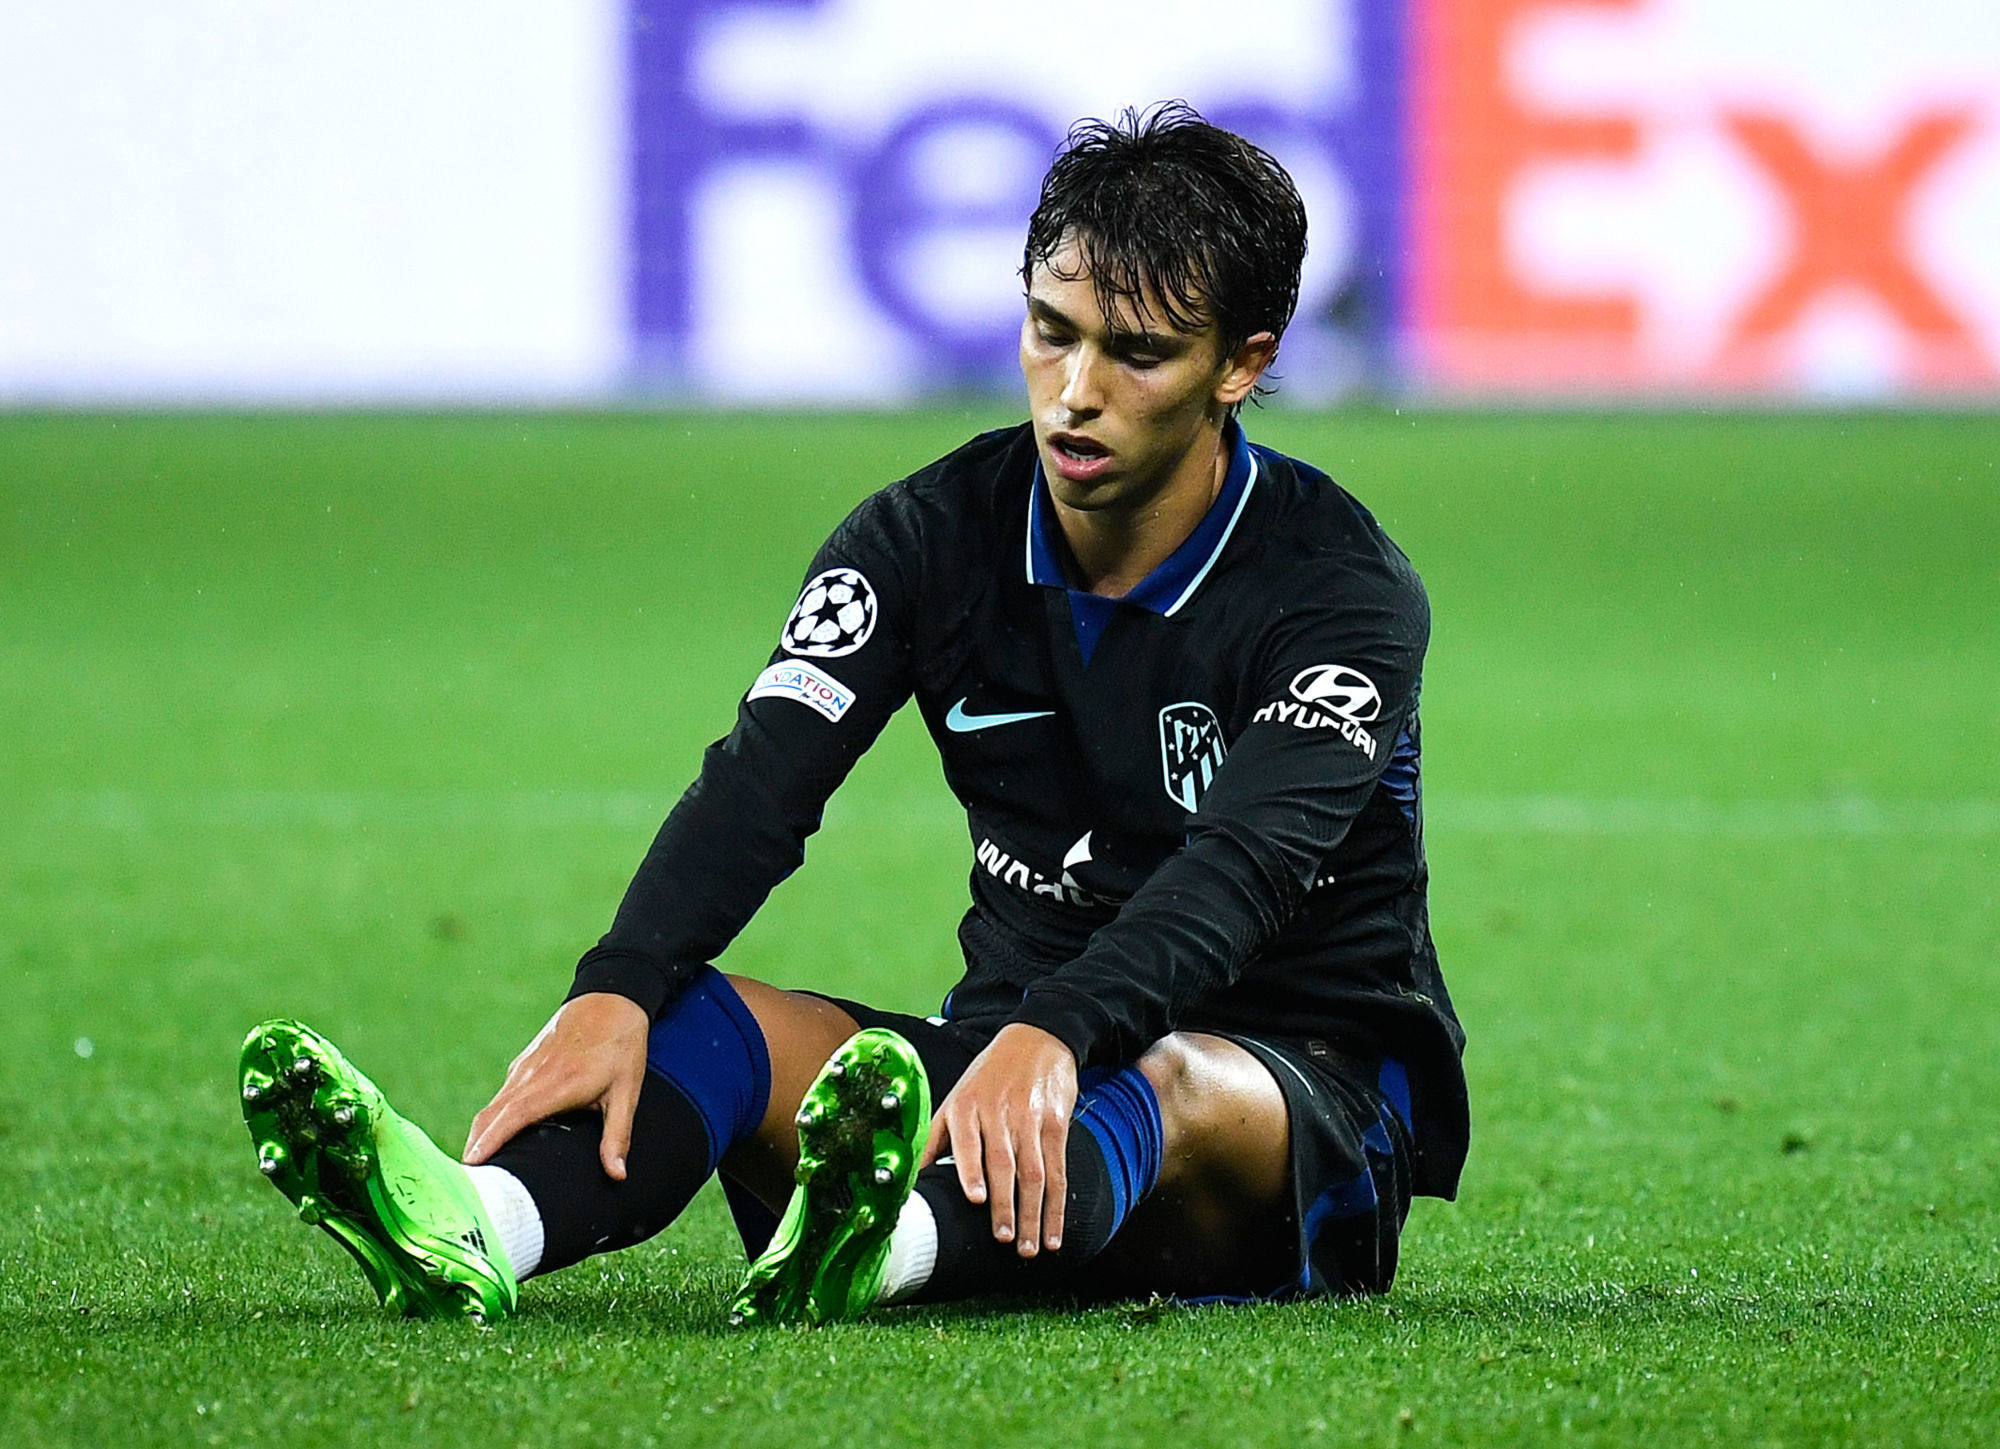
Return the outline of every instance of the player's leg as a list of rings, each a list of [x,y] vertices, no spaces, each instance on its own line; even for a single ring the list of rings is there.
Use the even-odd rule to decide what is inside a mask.
[[[382,1093],[326,1040],[297,1023],[273,1021],[254,1029],[244,1047],[241,1075],[245,1114],[264,1171],[287,1197],[354,1255],[385,1304],[405,1312],[495,1318],[513,1309],[520,1279],[650,1237],[678,1215],[723,1157],[739,1150],[751,1178],[789,1172],[799,1097],[829,1053],[856,1028],[832,1003],[709,971],[653,1026],[624,1183],[605,1177],[597,1155],[603,1120],[594,1110],[564,1113],[526,1129],[480,1167],[464,1168],[391,1108]]]
[[[1122,1070],[1085,1072],[1066,1146],[1065,1232],[1061,1249],[1023,1260],[1012,1243],[994,1239],[990,1208],[967,1201],[949,1161],[922,1171],[890,1226],[888,1204],[859,1171],[873,1163],[880,1181],[900,1183],[901,1145],[868,1093],[842,1092],[853,1080],[829,1077],[807,1095],[828,1110],[856,1115],[854,1140],[884,1150],[880,1160],[857,1161],[822,1186],[812,1178],[819,1164],[809,1160],[787,1213],[787,1228],[757,1262],[734,1305],[733,1316],[746,1323],[852,1317],[876,1303],[943,1299],[1075,1285],[1079,1271],[1115,1239],[1130,1216],[1160,1221],[1167,1215],[1144,1205],[1157,1199],[1200,1231],[1202,1248],[1221,1264],[1241,1253],[1239,1227],[1282,1197],[1286,1182],[1285,1100],[1255,1057],[1221,1038],[1177,1037],[1159,1045],[1142,1063]],[[841,1007],[867,1027],[892,1029],[922,1059],[934,1095],[946,1095],[1004,1020],[944,1022],[885,1013],[846,1001]],[[862,1198],[871,1223],[866,1252],[851,1251],[856,1205]],[[813,1231],[803,1229],[817,1200],[829,1205]],[[855,1262],[822,1254],[834,1242]],[[1233,1271],[1257,1275],[1264,1266],[1255,1260]],[[1282,1277],[1282,1268],[1263,1276],[1267,1286]]]
[[[768,1108],[756,1131],[735,1145],[721,1162],[721,1170],[776,1213],[782,1212],[792,1192],[799,1155],[798,1111],[810,1088],[836,1050],[862,1027],[842,1004],[814,994],[784,990],[746,978],[729,977],[753,1013],[781,1047],[772,1053],[772,1081]]]
[[[781,1199],[798,1154],[795,1119],[802,1096],[829,1055],[857,1029],[854,1021],[832,1002],[709,970],[694,982],[649,1033],[647,1071],[635,1114],[624,1182],[606,1177],[597,1158],[603,1118],[590,1109],[562,1113],[524,1130],[472,1173],[485,1191],[490,1167],[525,1190],[495,1208],[505,1236],[512,1216],[532,1209],[540,1245],[519,1268],[519,1276],[549,1272],[592,1255],[628,1247],[654,1236],[676,1218],[719,1167]]]
[[[1152,1046],[1137,1065],[1159,1098],[1165,1139],[1159,1178],[1091,1268],[1097,1285],[1117,1285],[1115,1292],[1191,1296],[1267,1291],[1284,1280],[1291,1258],[1288,1227],[1291,1138],[1286,1099],[1272,1073],[1244,1047],[1219,1036],[1178,1032]]]
[[[1400,1063],[1377,1055],[1348,1053],[1322,1040],[1170,1037],[1150,1054],[1147,1069],[1183,1127],[1182,1147],[1176,1162],[1089,1273],[1089,1291],[1126,1297],[1152,1294],[1254,1298],[1323,1293],[1347,1295],[1387,1292],[1393,1280],[1410,1197],[1412,1108],[1409,1084]],[[1285,1131],[1270,1132],[1272,1093],[1277,1092]],[[1256,1116],[1239,1119],[1238,1111],[1254,1099],[1262,1103]]]
[[[994,1239],[988,1206],[967,1202],[950,1167],[927,1169],[917,1184],[938,1234],[934,1268],[924,1280],[890,1290],[901,1301],[927,1301],[1080,1284],[1087,1264],[1094,1279],[1146,1269],[1155,1281],[1142,1291],[1197,1293],[1228,1291],[1213,1285],[1281,1282],[1285,1272],[1284,1234],[1274,1233],[1287,1201],[1289,1133],[1285,1098],[1268,1070],[1245,1049],[1221,1037],[1181,1033],[1158,1042],[1132,1068],[1087,1074],[1073,1116],[1066,1155],[1069,1183],[1064,1239],[1060,1250],[1023,1261],[1012,1244]]]
[[[1062,1249],[1027,1260],[993,1236],[989,1207],[967,1202],[948,1163],[924,1170],[899,1216],[873,1303],[954,1299],[995,1292],[1076,1291],[1088,1294],[1259,1297],[1296,1292],[1378,1293],[1389,1287],[1408,1199],[1410,1110],[1407,1087],[1395,1063],[1344,1057],[1320,1042],[1280,1043],[1185,1033],[1158,1042],[1133,1068],[1088,1075],[1068,1138],[1066,1224]],[[932,1057],[941,1055],[920,1021],[906,1027]],[[940,1095],[955,1081],[948,1055],[945,1075],[932,1072]]]

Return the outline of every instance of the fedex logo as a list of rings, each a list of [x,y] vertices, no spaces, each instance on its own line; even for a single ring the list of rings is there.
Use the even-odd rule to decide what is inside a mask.
[[[1428,16],[1415,123],[1419,208],[1409,330],[1421,373],[1456,388],[1759,390],[1865,395],[1913,389],[1984,389],[2000,381],[2000,253],[1978,239],[2000,227],[2000,164],[1990,98],[2000,91],[2000,12],[1986,0],[1857,0],[1834,7],[1797,0],[1417,0]]]
[[[1020,244],[1043,170],[1071,121],[1178,96],[1275,152],[1301,183],[1313,230],[1301,305],[1279,367],[1285,394],[1312,402],[1369,381],[1453,391],[1886,393],[2000,388],[2000,45],[2000,7],[1986,0],[1279,0],[1220,16],[1211,0],[940,6],[925,0],[627,0],[630,158],[629,317],[639,383],[734,398],[890,401],[949,388],[1013,390]]]
[[[630,309],[639,369],[663,386],[731,396],[880,400],[951,387],[1017,388],[1021,245],[1043,172],[1073,121],[1176,96],[1272,150],[1294,174],[1308,205],[1313,239],[1297,322],[1286,342],[1285,387],[1303,397],[1339,392],[1361,374],[1384,371],[1402,298],[1406,9],[1400,0],[1266,0],[1252,16],[1219,16],[1211,0],[1101,0],[1084,11],[1056,0],[944,7],[927,0],[629,0],[632,207]]]

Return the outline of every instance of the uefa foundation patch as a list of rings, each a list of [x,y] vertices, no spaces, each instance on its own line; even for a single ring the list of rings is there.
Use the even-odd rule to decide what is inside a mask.
[[[803,703],[832,721],[839,721],[855,700],[854,692],[832,676],[809,664],[797,661],[786,661],[770,666],[760,674],[747,695],[747,699],[788,698]]]

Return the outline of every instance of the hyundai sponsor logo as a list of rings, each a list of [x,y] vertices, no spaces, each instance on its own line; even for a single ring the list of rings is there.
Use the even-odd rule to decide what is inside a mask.
[[[1331,729],[1375,761],[1380,743],[1364,724],[1378,718],[1381,708],[1380,692],[1365,674],[1342,664],[1315,665],[1299,672],[1289,685],[1293,699],[1272,702],[1256,710],[1252,723],[1276,722],[1304,730]]]
[[[1359,671],[1342,664],[1315,665],[1302,671],[1291,681],[1290,690],[1294,697],[1303,703],[1315,706],[1359,723],[1373,722],[1380,714],[1380,694],[1371,680]]]

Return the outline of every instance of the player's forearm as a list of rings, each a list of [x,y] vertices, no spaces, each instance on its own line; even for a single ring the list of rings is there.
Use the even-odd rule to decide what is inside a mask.
[[[1064,1041],[1085,1065],[1123,1064],[1175,1028],[1178,1016],[1191,1005],[1231,984],[1297,913],[1313,881],[1373,792],[1374,776],[1362,773],[1332,783],[1266,778],[1248,753],[1218,775],[1219,809],[1207,811],[1187,846],[1161,866],[1111,923],[1098,930],[1082,954],[1029,989],[1014,1019],[1042,1028]],[[1258,777],[1258,789],[1242,789],[1246,776]],[[1238,768],[1225,792],[1222,776]]]
[[[1097,931],[1083,954],[1029,989],[1012,1019],[1042,1028],[1066,1043],[1085,1065],[1112,1065],[1133,1061],[1147,1046],[1172,1030],[1179,1010],[1233,981],[1246,963],[1289,919],[1304,889],[1287,890],[1235,840],[1219,835],[1199,840],[1168,862],[1108,925]]]

